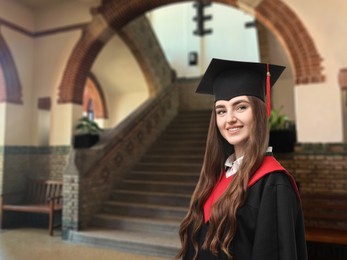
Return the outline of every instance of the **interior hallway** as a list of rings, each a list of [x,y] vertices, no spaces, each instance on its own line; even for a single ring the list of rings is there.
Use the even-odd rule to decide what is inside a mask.
[[[53,260],[77,260],[75,259],[84,260],[134,260],[167,260],[167,258],[147,256],[145,256],[117,251],[112,249],[91,247],[86,245],[76,244],[64,241],[60,238],[60,232],[56,230],[53,237],[48,236],[46,229],[22,228],[18,228],[14,229],[0,231],[0,260],[44,260],[48,259]]]

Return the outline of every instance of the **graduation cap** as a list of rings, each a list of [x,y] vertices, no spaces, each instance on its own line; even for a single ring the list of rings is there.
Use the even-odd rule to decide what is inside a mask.
[[[235,97],[244,95],[257,97],[265,102],[266,97],[268,116],[270,113],[270,89],[275,83],[285,68],[286,67],[270,64],[234,61],[218,59],[212,59],[212,60],[208,67],[197,88],[196,93],[210,94],[215,96],[215,101],[220,100],[229,100]]]

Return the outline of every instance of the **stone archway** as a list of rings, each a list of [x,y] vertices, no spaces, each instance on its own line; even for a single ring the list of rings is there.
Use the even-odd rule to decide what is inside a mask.
[[[12,56],[9,48],[1,34],[0,35],[0,102],[5,102],[18,104],[22,104],[22,89],[19,78],[16,66],[14,60]]]
[[[153,1],[131,0],[104,0],[96,12],[98,12],[93,21],[86,29],[82,37],[76,46],[71,56],[65,71],[60,89],[59,98],[59,103],[70,103],[82,104],[83,90],[88,73],[95,58],[103,46],[111,36],[129,22],[148,11],[155,8],[172,3],[189,2],[188,0],[159,0]],[[252,12],[256,18],[270,30],[274,33],[288,53],[292,63],[296,84],[303,84],[323,82],[325,79],[322,73],[321,58],[310,35],[297,15],[283,2],[279,0],[248,1],[244,0],[239,5],[236,0],[214,0],[213,2],[224,4]],[[133,52],[145,72],[149,70],[143,62],[140,52]],[[154,85],[149,75],[147,79],[150,85]]]

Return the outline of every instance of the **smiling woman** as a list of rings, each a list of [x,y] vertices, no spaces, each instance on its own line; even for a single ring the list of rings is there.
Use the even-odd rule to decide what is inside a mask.
[[[231,99],[228,101],[224,100],[220,100],[216,101],[215,107],[216,117],[216,122],[220,133],[228,142],[234,146],[235,157],[238,158],[243,155],[245,143],[249,138],[252,126],[253,126],[253,114],[249,99],[247,96],[240,96]]]
[[[303,218],[298,189],[292,175],[283,168],[271,154],[271,149],[268,145],[268,120],[270,87],[273,86],[285,67],[257,63],[250,63],[213,59],[197,88],[197,92],[214,95],[215,99],[215,107],[212,113],[207,141],[204,161],[199,180],[192,197],[189,210],[180,227],[180,234],[182,247],[177,257],[182,257],[187,260],[204,259],[264,260],[307,260],[307,254]]]

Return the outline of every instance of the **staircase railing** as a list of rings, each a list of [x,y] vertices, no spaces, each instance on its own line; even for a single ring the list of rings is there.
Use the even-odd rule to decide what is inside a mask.
[[[63,231],[62,238],[68,239],[69,230],[80,230],[87,226],[91,218],[99,209],[102,202],[109,197],[113,187],[131,168],[141,157],[175,116],[178,109],[178,95],[177,90],[174,85],[171,85],[156,96],[151,98],[137,109],[118,126],[104,134],[100,143],[91,149],[75,150],[71,152],[68,164],[64,173],[64,184],[63,193],[64,197],[63,222]]]

